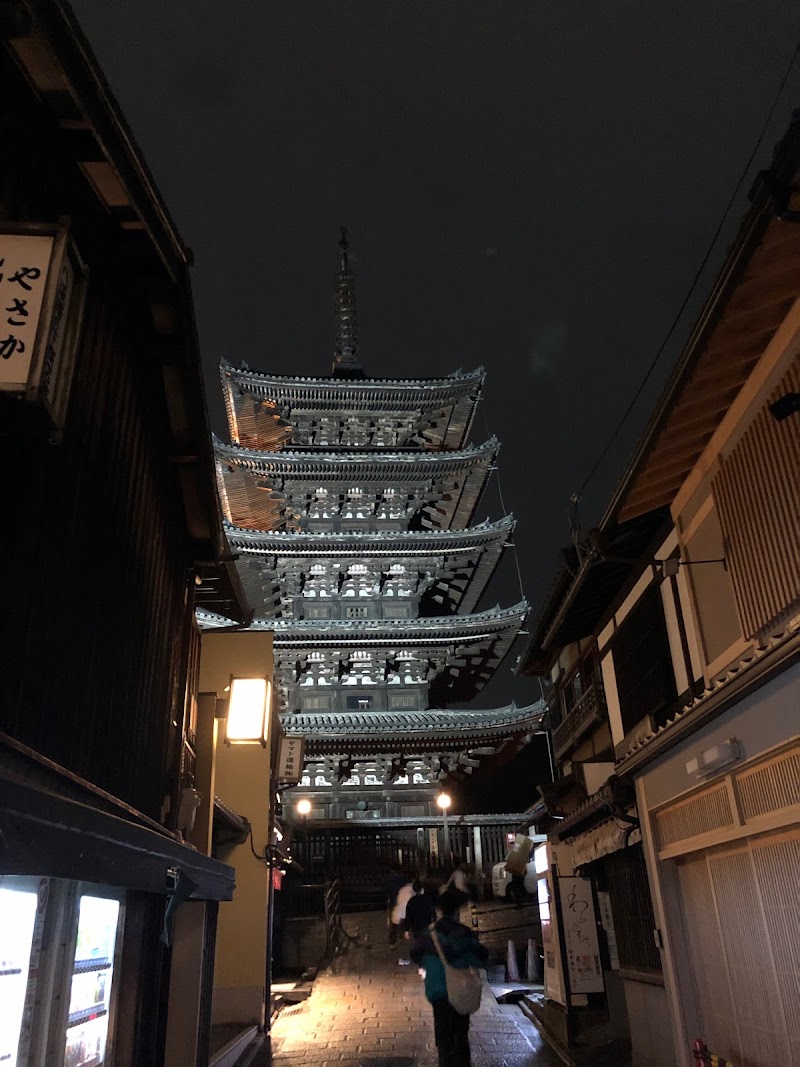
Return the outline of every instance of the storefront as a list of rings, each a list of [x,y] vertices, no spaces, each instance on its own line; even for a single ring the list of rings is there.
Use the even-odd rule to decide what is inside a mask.
[[[0,1063],[20,1067],[41,1067],[52,1062],[71,1067],[96,1067],[113,1062],[116,1067],[161,1062],[175,1025],[187,1026],[187,1004],[172,1012],[171,997],[181,977],[183,954],[172,950],[180,935],[179,908],[196,908],[207,949],[196,962],[197,1001],[210,997],[218,900],[231,900],[234,884],[232,869],[202,855],[140,814],[0,735],[0,1000]],[[180,1063],[201,1063],[207,1052],[209,1018],[196,1010],[189,1014],[197,1049]]]
[[[800,997],[796,977],[798,952],[797,887],[800,883],[800,739],[797,734],[800,667],[796,664],[642,768],[638,780],[640,812],[647,812],[645,833],[658,929],[663,936],[665,972],[678,1048],[677,1062],[689,1064],[692,1042],[700,1037],[712,1052],[740,1064],[795,1063],[798,1055],[795,1021],[800,1014]],[[712,763],[712,768],[703,775],[702,763]],[[724,760],[726,765],[713,768],[713,760]]]

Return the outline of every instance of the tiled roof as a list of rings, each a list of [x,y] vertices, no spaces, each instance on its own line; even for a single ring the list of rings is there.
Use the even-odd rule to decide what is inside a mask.
[[[240,383],[258,385],[261,392],[265,386],[279,392],[310,387],[322,391],[331,390],[338,394],[352,391],[355,395],[378,391],[417,392],[421,390],[429,391],[448,390],[463,383],[466,388],[482,383],[486,372],[482,366],[470,372],[457,371],[443,378],[387,379],[372,378],[354,379],[307,376],[285,376],[256,372],[245,366],[238,368],[221,359],[220,368],[223,374],[229,374]]]
[[[257,531],[224,524],[229,541],[240,551],[302,554],[314,549],[317,554],[323,554],[350,551],[354,546],[374,552],[386,543],[388,552],[396,553],[400,549],[408,548],[415,553],[447,549],[460,542],[474,543],[512,535],[516,520],[511,514],[495,522],[486,521],[466,529],[411,531],[306,532],[284,531]]]
[[[478,636],[483,632],[488,635],[521,625],[528,610],[527,601],[522,601],[510,608],[501,609],[497,606],[491,610],[465,615],[433,616],[414,619],[396,619],[295,620],[277,619],[255,620],[250,629],[273,631],[276,647],[281,643],[295,639],[329,639],[348,644],[368,643],[372,640],[408,643],[416,639],[450,641],[460,633],[471,636]]]
[[[538,729],[545,711],[544,703],[540,703],[520,708],[513,704],[496,710],[431,710],[427,711],[314,713],[286,714],[280,718],[286,734],[331,738],[338,737],[346,738],[396,735],[404,738],[414,735],[437,736],[484,736],[488,738],[509,734],[517,729]]]
[[[351,449],[338,451],[332,449],[309,451],[286,449],[279,452],[271,452],[225,443],[215,436],[214,441],[215,450],[221,459],[258,472],[264,471],[289,472],[298,467],[305,467],[320,471],[331,471],[343,477],[351,470],[372,466],[380,471],[382,478],[386,473],[386,468],[394,466],[399,469],[416,467],[421,471],[445,467],[459,468],[472,462],[493,457],[499,451],[499,440],[493,436],[481,445],[472,445],[460,450],[440,451],[427,451],[416,449],[393,451],[383,449],[359,450]]]

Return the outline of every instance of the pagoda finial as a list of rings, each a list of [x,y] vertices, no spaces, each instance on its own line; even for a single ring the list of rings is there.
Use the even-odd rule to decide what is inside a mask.
[[[358,357],[358,340],[355,289],[354,277],[349,265],[347,229],[343,226],[340,230],[339,245],[339,267],[336,286],[335,305],[336,332],[334,357],[332,371],[333,377],[348,378],[364,378],[364,372]]]

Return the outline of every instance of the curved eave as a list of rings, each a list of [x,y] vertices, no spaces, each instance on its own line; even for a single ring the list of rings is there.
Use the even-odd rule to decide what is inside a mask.
[[[408,476],[426,476],[434,471],[463,469],[481,462],[490,462],[499,452],[499,441],[493,436],[482,444],[459,450],[432,452],[416,450],[388,451],[384,449],[335,451],[317,451],[285,450],[275,454],[214,440],[215,452],[221,460],[263,476],[325,478],[333,475],[343,478],[353,475],[363,475],[374,467],[376,480],[383,480],[388,473]]]
[[[251,555],[267,554],[290,557],[318,557],[333,558],[362,554],[370,556],[391,556],[403,553],[418,555],[457,551],[463,546],[465,550],[472,550],[477,546],[488,546],[510,536],[516,525],[515,516],[509,515],[499,521],[482,523],[464,530],[360,532],[345,533],[323,532],[255,531],[226,524],[226,531],[230,545],[239,553]]]
[[[511,608],[486,611],[469,615],[437,616],[414,620],[306,620],[296,622],[291,620],[255,620],[249,629],[273,632],[275,650],[301,645],[308,646],[350,647],[426,645],[447,645],[462,639],[488,639],[517,630],[522,624],[528,609],[527,602],[523,601]]]
[[[352,741],[361,738],[368,744],[371,739],[384,738],[389,734],[403,741],[431,738],[437,739],[452,738],[460,743],[473,737],[477,741],[493,738],[505,740],[516,734],[540,729],[545,710],[544,704],[539,703],[521,708],[512,705],[490,711],[476,711],[455,709],[412,712],[336,713],[313,713],[283,714],[280,719],[286,735],[303,736],[308,740]]]
[[[386,379],[372,378],[354,379],[307,376],[285,376],[262,373],[245,368],[236,368],[225,360],[220,360],[220,372],[224,383],[230,382],[259,396],[272,398],[286,397],[294,401],[296,396],[308,392],[322,396],[329,394],[341,398],[350,395],[355,398],[380,397],[395,394],[399,397],[410,395],[417,399],[420,391],[428,394],[447,393],[457,399],[468,394],[470,390],[482,387],[485,379],[485,369],[481,366],[470,372],[458,371],[448,376],[436,378],[402,379]]]

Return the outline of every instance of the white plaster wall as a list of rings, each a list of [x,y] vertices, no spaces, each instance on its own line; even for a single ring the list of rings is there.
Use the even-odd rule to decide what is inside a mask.
[[[749,759],[797,735],[800,730],[800,664],[796,663],[680,744],[645,769],[641,777],[649,810],[696,785],[696,780],[686,773],[685,763],[697,753],[729,738],[736,738],[741,746],[743,760]]]

